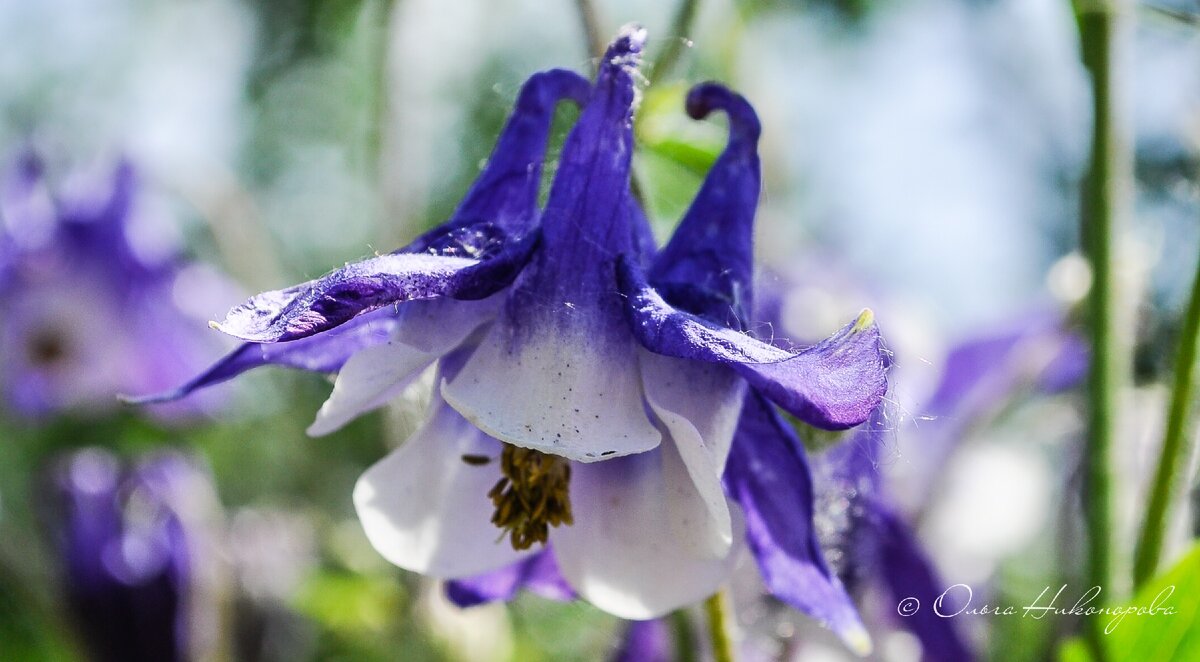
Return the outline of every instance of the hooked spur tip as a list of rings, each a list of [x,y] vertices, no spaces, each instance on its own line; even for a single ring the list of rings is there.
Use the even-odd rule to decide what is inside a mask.
[[[723,110],[729,118],[731,137],[743,141],[756,142],[761,133],[761,126],[757,115],[750,103],[741,95],[716,82],[706,82],[694,86],[688,93],[685,104],[686,111],[691,118],[698,120],[703,119],[715,110]]]
[[[569,99],[581,106],[586,102],[591,90],[591,84],[587,79],[572,71],[561,69],[551,69],[534,74],[523,85],[517,99],[516,106],[524,112],[537,113],[551,112],[559,101]]]

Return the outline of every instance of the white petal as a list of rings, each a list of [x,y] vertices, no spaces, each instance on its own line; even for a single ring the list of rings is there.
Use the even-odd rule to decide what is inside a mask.
[[[573,467],[571,490],[574,525],[553,530],[551,537],[560,569],[571,586],[584,598],[602,610],[623,618],[638,620],[654,618],[699,601],[715,592],[730,573],[739,547],[733,546],[722,559],[695,553],[712,535],[707,507],[696,490],[672,444],[666,442],[655,451],[613,460]],[[677,535],[663,535],[670,530]]]
[[[697,551],[715,556],[724,556],[732,540],[728,507],[720,479],[740,413],[745,390],[745,381],[725,366],[663,356],[643,350],[640,359],[647,402],[665,429],[664,436],[670,435],[678,453],[665,458],[680,457],[682,464],[664,461],[664,471],[683,470],[694,483],[710,520],[707,530],[711,535]],[[672,500],[672,506],[679,507],[679,500]],[[678,515],[673,521],[682,521]]]
[[[440,356],[437,354],[424,352],[397,341],[390,341],[385,344],[363,350],[353,355],[339,372],[330,396],[323,404],[307,431],[310,436],[322,436],[335,431],[363,413],[382,406],[398,394]]]
[[[505,294],[501,292],[486,299],[467,301],[443,299],[409,302],[401,305],[403,317],[395,332],[394,339],[426,352],[444,353],[461,343],[477,328],[494,317],[503,303]]]
[[[433,300],[405,303],[396,331],[388,343],[363,350],[353,355],[339,371],[333,390],[307,431],[310,436],[321,436],[335,431],[363,413],[382,406],[399,394],[437,358],[461,343],[474,331],[494,315],[500,299],[493,297],[482,301]]]
[[[537,548],[517,553],[490,520],[494,508],[486,495],[499,478],[500,443],[483,435],[435,396],[432,417],[401,447],[370,468],[358,481],[353,496],[358,515],[370,542],[381,555],[402,568],[439,578],[460,578],[494,570],[536,552]],[[463,455],[487,456],[491,461],[481,466],[465,462]]]
[[[637,356],[631,336],[627,344],[599,342],[569,328],[546,328],[518,341],[511,338],[511,327],[498,323],[492,328],[457,377],[442,383],[442,395],[451,405],[489,435],[518,446],[539,450],[582,462],[593,462],[649,450],[660,444],[661,436],[645,415]]]

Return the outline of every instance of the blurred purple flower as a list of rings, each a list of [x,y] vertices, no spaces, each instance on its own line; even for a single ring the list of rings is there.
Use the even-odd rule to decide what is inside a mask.
[[[63,459],[54,477],[58,499],[52,524],[63,569],[67,607],[80,630],[89,658],[108,662],[189,660],[196,645],[191,627],[194,623],[194,590],[202,515],[195,506],[208,480],[207,474],[181,456],[168,453],[147,459],[130,471],[123,471],[117,459],[104,450],[86,449]]]
[[[1060,313],[1038,312],[1001,329],[961,342],[948,353],[941,378],[924,409],[932,416],[919,428],[921,455],[910,459],[921,478],[914,482],[929,489],[969,427],[1008,402],[1023,389],[1053,393],[1076,384],[1084,375],[1088,356],[1082,339],[1068,330]],[[897,605],[911,596],[927,606],[948,587],[897,505],[888,500],[879,468],[887,452],[886,441],[893,429],[881,407],[851,439],[819,457],[819,479],[825,484],[822,515],[832,521],[843,520],[844,535],[830,542],[842,560],[837,571],[849,587],[878,583],[888,597],[887,604]],[[976,658],[958,620],[937,617],[930,609],[922,609],[910,616],[896,619],[898,625],[910,631],[921,642],[925,662],[965,662]],[[946,603],[942,612],[953,613],[960,605]],[[950,594],[947,601],[962,597]]]
[[[82,179],[52,194],[41,159],[30,151],[18,157],[5,178],[0,196],[0,310],[0,388],[8,408],[32,417],[62,410],[109,410],[117,405],[116,393],[160,389],[177,382],[203,365],[203,356],[213,348],[212,340],[197,333],[196,321],[175,304],[185,266],[173,251],[164,248],[163,231],[139,204],[136,172],[128,162],[121,162],[107,176]],[[210,277],[190,271],[207,282],[197,287],[211,287]]]
[[[882,586],[887,598],[884,604],[897,605],[909,598],[916,598],[926,607],[947,588],[932,562],[904,520],[882,494],[879,461],[890,427],[881,407],[853,438],[829,451],[818,460],[819,478],[826,487],[823,503],[834,511],[821,513],[846,527],[839,539],[828,542],[842,560],[837,571],[847,586],[856,589],[868,582]],[[897,619],[897,624],[915,635],[921,643],[924,662],[955,661],[968,662],[975,658],[955,619],[940,618],[929,607]],[[956,605],[946,604],[946,612],[952,611]]]

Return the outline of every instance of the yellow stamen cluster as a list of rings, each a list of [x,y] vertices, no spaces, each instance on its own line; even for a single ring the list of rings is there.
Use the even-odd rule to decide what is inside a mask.
[[[503,476],[487,494],[496,507],[491,522],[508,534],[513,548],[517,550],[529,549],[536,543],[547,543],[550,526],[569,525],[573,523],[569,497],[570,464],[565,458],[505,444],[501,458],[501,469]]]

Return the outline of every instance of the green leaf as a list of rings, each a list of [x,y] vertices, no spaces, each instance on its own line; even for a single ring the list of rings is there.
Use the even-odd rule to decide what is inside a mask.
[[[1059,652],[1059,662],[1093,662],[1093,659],[1085,641],[1081,638],[1077,637],[1067,641],[1061,648]]]
[[[310,578],[303,587],[297,599],[297,609],[330,630],[351,634],[380,632],[389,626],[405,597],[398,583],[381,579],[339,572],[323,572]]]
[[[1200,592],[1200,544],[1197,544],[1170,570],[1147,583],[1129,603],[1107,609],[1125,614],[1102,615],[1100,622],[1108,632],[1103,638],[1108,662],[1193,662],[1200,659],[1200,601],[1195,599]],[[1092,658],[1081,640],[1071,640],[1060,651],[1059,662],[1089,662]]]
[[[1195,597],[1200,594],[1200,545],[1195,545],[1184,558],[1169,571],[1148,583],[1127,607],[1131,609],[1156,610],[1151,614],[1131,613],[1118,622],[1114,620],[1106,623],[1109,633],[1106,640],[1110,660],[1134,662],[1146,660],[1159,660],[1165,662],[1192,662],[1200,659],[1200,602]]]

